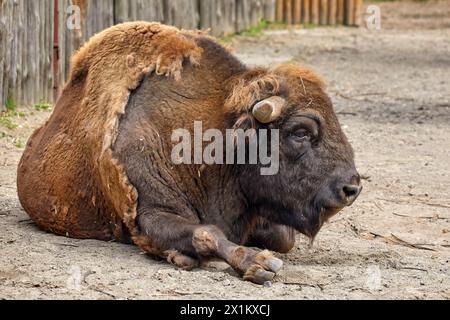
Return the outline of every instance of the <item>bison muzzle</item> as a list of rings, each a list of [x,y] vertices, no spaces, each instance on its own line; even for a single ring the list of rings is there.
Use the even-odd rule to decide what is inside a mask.
[[[294,247],[296,230],[313,239],[327,220],[345,207],[351,205],[361,192],[360,178],[355,168],[353,151],[340,126],[322,80],[308,68],[295,65],[282,65],[271,69],[246,67],[225,48],[203,32],[185,31],[155,23],[134,22],[115,26],[95,36],[72,57],[69,79],[49,121],[31,136],[18,168],[18,193],[23,208],[42,229],[69,237],[133,242],[149,255],[165,259],[183,269],[193,269],[212,257],[224,260],[246,280],[261,284],[272,279],[282,267],[282,261],[274,257],[271,251],[286,253]],[[172,133],[181,127],[193,133],[194,122],[201,122],[204,130],[215,128],[221,131],[257,129],[279,130],[279,172],[273,175],[260,175],[261,164],[175,164],[171,161]]]

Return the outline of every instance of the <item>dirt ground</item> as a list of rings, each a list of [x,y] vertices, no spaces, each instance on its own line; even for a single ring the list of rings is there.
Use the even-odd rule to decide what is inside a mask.
[[[192,272],[180,271],[167,264],[149,259],[134,246],[89,240],[83,241],[59,237],[40,231],[21,209],[16,193],[16,167],[22,151],[21,147],[31,132],[49,116],[49,112],[24,109],[27,117],[15,120],[21,125],[16,129],[10,130],[0,126],[0,251],[0,299],[80,299],[391,299],[450,299],[450,4],[443,0],[434,6],[426,3],[381,4],[381,9],[386,22],[379,31],[370,31],[364,28],[331,28],[272,30],[259,37],[236,38],[233,42],[237,55],[249,64],[270,65],[287,61],[297,61],[314,68],[328,81],[330,94],[342,124],[355,149],[357,166],[364,178],[364,190],[357,202],[334,218],[320,233],[314,247],[309,249],[307,240],[299,234],[296,248],[287,255],[279,255],[285,262],[284,268],[271,286],[263,287],[241,281],[224,263],[214,263]]]

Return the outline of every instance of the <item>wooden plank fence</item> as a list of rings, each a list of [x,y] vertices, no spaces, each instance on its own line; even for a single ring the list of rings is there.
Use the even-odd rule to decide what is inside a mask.
[[[4,109],[6,103],[31,104],[41,101],[52,102],[63,85],[69,70],[69,61],[72,53],[94,34],[114,24],[135,20],[156,21],[187,29],[211,29],[211,33],[216,36],[238,33],[260,24],[262,20],[269,22],[281,22],[289,24],[313,24],[332,25],[336,24],[357,25],[361,20],[362,0],[38,0],[0,0],[0,111]],[[80,29],[67,28],[69,21],[79,7],[81,20]]]

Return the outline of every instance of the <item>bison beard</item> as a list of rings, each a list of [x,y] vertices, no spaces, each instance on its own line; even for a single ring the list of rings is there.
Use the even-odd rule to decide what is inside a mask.
[[[165,259],[183,269],[191,269],[211,258],[222,258],[246,280],[261,283],[271,280],[282,267],[282,262],[269,251],[287,252],[294,246],[296,229],[313,239],[325,221],[344,207],[353,203],[361,190],[359,177],[354,167],[353,152],[341,129],[321,80],[312,71],[300,66],[284,65],[271,70],[261,68],[249,69],[211,38],[199,32],[182,31],[155,23],[136,22],[115,26],[93,37],[73,58],[69,80],[48,122],[34,133],[28,144],[18,168],[18,193],[23,208],[38,225],[45,230],[70,237],[109,240],[132,241],[147,254]],[[201,121],[204,130],[213,128],[225,133],[227,129],[277,129],[280,133],[280,169],[278,175],[260,176],[261,163],[254,165],[228,165],[172,164],[171,157],[173,131],[181,127],[192,133],[195,121]]]

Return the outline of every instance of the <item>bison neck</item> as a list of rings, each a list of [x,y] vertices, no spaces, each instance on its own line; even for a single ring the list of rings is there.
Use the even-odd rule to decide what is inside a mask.
[[[223,106],[227,94],[222,86],[226,79],[234,74],[242,71],[244,67],[229,57],[226,65],[215,63],[216,55],[210,57],[206,54],[204,63],[195,68],[187,65],[183,71],[181,80],[177,82],[170,78],[151,76],[146,78],[138,89],[131,94],[125,113],[120,120],[117,138],[113,149],[114,155],[124,166],[129,180],[138,191],[138,215],[142,212],[164,212],[180,216],[190,223],[213,224],[221,228],[231,241],[242,242],[251,219],[247,213],[247,203],[240,189],[238,181],[232,166],[222,165],[187,164],[174,164],[172,157],[173,144],[172,137],[175,131],[180,129],[193,135],[195,122],[201,122],[204,130],[213,128],[225,133],[227,123]],[[212,67],[216,72],[210,72]]]

